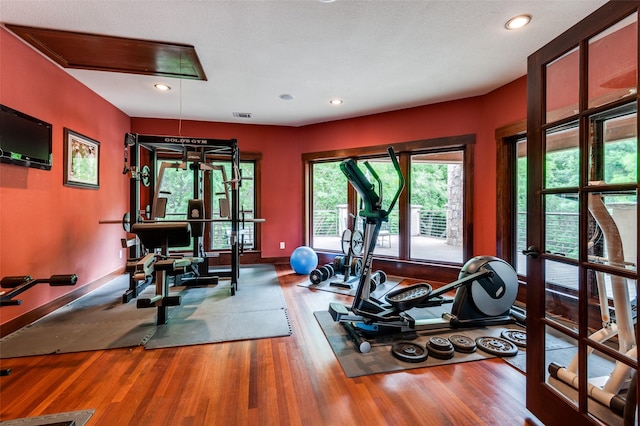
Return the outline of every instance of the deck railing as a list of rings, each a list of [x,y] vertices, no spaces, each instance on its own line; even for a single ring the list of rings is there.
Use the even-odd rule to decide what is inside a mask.
[[[577,232],[572,231],[578,229],[578,213],[547,213],[546,218],[546,232],[547,236],[546,245],[547,250],[554,253],[559,253],[573,257],[577,256],[578,238]],[[437,238],[446,239],[447,229],[447,210],[420,210],[419,215],[419,235]],[[313,231],[316,236],[339,236],[340,229],[338,209],[327,209],[325,210],[314,210],[313,219]],[[389,230],[392,235],[398,235],[398,216],[391,214],[388,224],[385,224],[385,229]],[[517,213],[518,229],[526,230],[526,212]],[[518,247],[526,248],[526,231],[518,234]]]

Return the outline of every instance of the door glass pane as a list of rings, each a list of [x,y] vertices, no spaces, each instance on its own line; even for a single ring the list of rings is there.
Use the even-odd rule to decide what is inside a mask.
[[[590,39],[588,47],[589,51],[588,92],[589,100],[588,104],[589,108],[603,105],[629,95],[635,95],[637,84],[637,15],[633,14],[616,25]]]
[[[516,234],[515,238],[516,244],[516,256],[514,257],[516,264],[516,271],[521,275],[527,275],[527,265],[526,258],[522,253],[527,247],[527,154],[527,144],[526,139],[517,142],[516,181],[516,192],[515,196],[516,202]]]
[[[610,113],[600,115],[591,119],[589,155],[590,166],[589,171],[589,184],[596,184],[603,183],[613,184],[637,182],[637,122],[636,105],[632,104],[624,107],[627,113],[614,111]]]
[[[574,115],[578,113],[579,86],[579,51],[577,47],[546,66],[546,122],[549,123]]]
[[[578,367],[577,362],[572,365],[572,361],[576,360],[578,341],[565,334],[558,331],[554,327],[545,326],[545,354],[546,380],[549,385],[563,396],[569,404],[577,406],[577,393],[573,387],[566,383],[571,377],[575,376]]]
[[[579,134],[576,122],[573,124],[559,128],[550,129],[546,131],[545,146],[546,153],[545,158],[545,188],[555,188],[574,187],[578,185],[579,181]]]
[[[578,311],[577,300],[575,299],[578,289],[578,267],[575,265],[549,260],[545,260],[544,264],[545,270],[545,286],[547,298],[547,302],[545,306],[547,318],[556,322],[561,325],[572,329],[577,327],[578,321]]]
[[[338,166],[341,161],[330,161],[332,162],[315,163],[311,164],[311,181],[313,186],[310,191],[312,195],[312,244],[315,249],[324,249],[341,252],[341,234],[352,224],[348,209],[348,181]]]
[[[545,252],[553,254],[568,257],[574,259],[578,259],[579,215],[579,206],[578,199],[576,194],[547,194],[544,199],[545,207]]]
[[[605,193],[589,193],[589,231],[588,250],[590,262],[599,263],[623,270],[636,270],[637,246],[637,191]]]
[[[452,152],[414,155],[411,158],[411,193],[409,194],[411,202],[411,258],[461,263],[463,259],[463,246],[464,176],[463,155],[461,151]]]
[[[614,359],[600,351],[595,350],[588,355],[587,362],[587,378],[591,396],[587,401],[588,412],[604,423],[611,425],[623,425],[621,417],[624,411],[623,407],[610,408],[610,406],[617,407],[610,400],[615,396],[624,399],[628,388],[628,379],[632,373],[631,367],[621,362]],[[608,345],[618,347],[618,339],[614,337],[608,340]],[[623,424],[638,424],[632,420],[632,422]]]

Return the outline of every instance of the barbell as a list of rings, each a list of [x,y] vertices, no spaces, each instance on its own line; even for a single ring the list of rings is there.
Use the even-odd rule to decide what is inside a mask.
[[[181,220],[161,219],[151,220],[140,218],[139,223],[181,223],[186,222],[191,223],[230,222],[234,221],[231,219],[214,218],[194,219],[185,219]],[[98,224],[122,224],[123,228],[127,232],[131,232],[131,226],[130,213],[126,212],[121,220],[100,220]],[[244,218],[236,222],[240,223],[261,223],[267,220],[263,218]]]

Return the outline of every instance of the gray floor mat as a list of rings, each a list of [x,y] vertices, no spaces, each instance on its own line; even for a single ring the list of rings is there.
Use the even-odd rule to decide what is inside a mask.
[[[125,274],[104,286],[82,297],[34,323],[0,339],[0,358],[11,358],[25,356],[109,349],[142,345],[149,349],[156,348],[291,335],[291,330],[286,311],[286,304],[273,265],[242,266],[236,294],[231,296],[228,280],[222,280],[218,286],[189,288],[177,287],[171,288],[171,293],[182,295],[182,305],[169,309],[169,324],[156,326],[156,308],[136,309],[135,301],[125,304],[121,302],[122,293],[128,288],[128,278]],[[151,285],[140,295],[153,294],[154,289]]]
[[[343,326],[339,323],[333,321],[330,314],[326,311],[319,311],[314,314],[347,377],[355,377],[372,374],[393,372],[417,368],[473,361],[496,357],[480,350],[473,353],[467,354],[455,352],[454,357],[447,360],[443,360],[430,356],[424,362],[410,363],[399,360],[392,355],[391,347],[395,341],[406,340],[425,346],[430,337],[437,336],[446,338],[454,334],[461,334],[473,339],[483,336],[500,337],[501,331],[507,328],[523,329],[516,325],[509,325],[470,329],[452,329],[444,331],[430,333],[410,334],[380,337],[370,341],[372,345],[370,352],[366,353],[360,353],[348,336]]]
[[[81,411],[69,412],[52,414],[33,417],[23,418],[12,420],[8,420],[0,422],[0,426],[39,426],[59,424],[63,424],[67,422],[74,421],[76,426],[81,426],[85,425],[94,413],[94,410],[83,410]]]
[[[307,288],[351,296],[355,296],[356,290],[358,285],[358,281],[352,282],[352,288],[345,288],[331,285],[331,279],[328,279],[317,284],[313,284],[308,280],[298,284],[298,286]],[[377,286],[376,290],[372,294],[373,297],[380,298],[397,286],[402,279],[397,277],[388,277],[387,281]],[[336,280],[336,277],[332,278]]]

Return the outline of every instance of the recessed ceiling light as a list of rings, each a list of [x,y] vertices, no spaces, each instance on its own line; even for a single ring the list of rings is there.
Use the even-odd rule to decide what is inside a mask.
[[[171,90],[171,87],[169,85],[162,83],[158,83],[153,86],[158,90],[163,91],[167,91]]]
[[[518,15],[508,20],[505,25],[505,28],[510,30],[514,30],[519,29],[529,24],[532,18],[530,15]]]
[[[283,94],[278,97],[283,100],[293,100],[294,98],[294,96],[289,94]]]
[[[329,102],[330,104],[335,105],[339,105],[343,103],[343,100],[341,99],[331,99]]]

